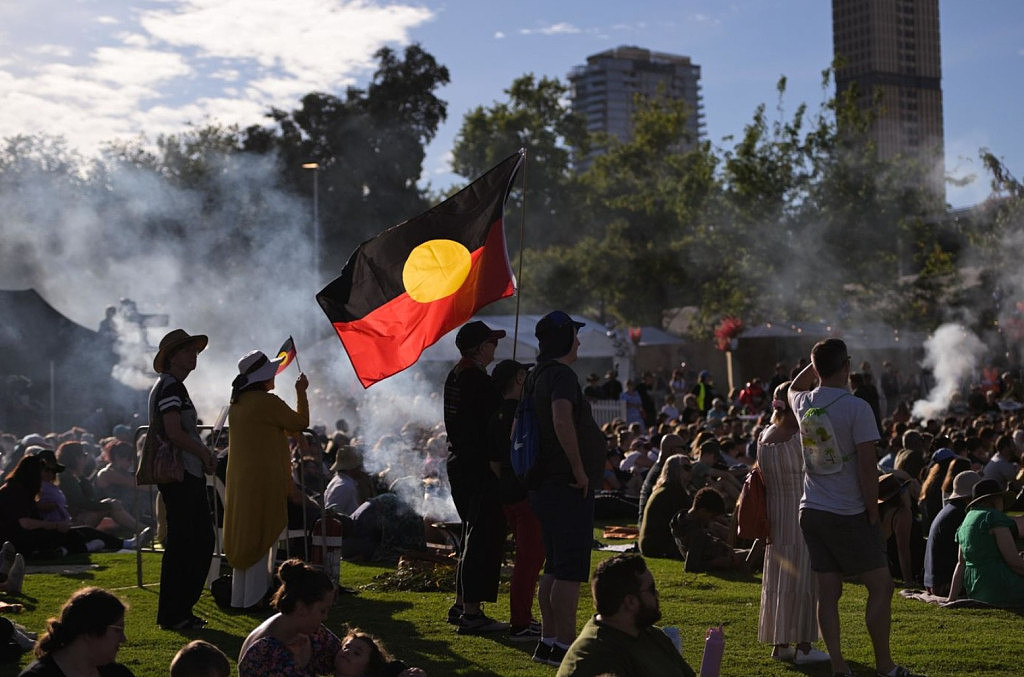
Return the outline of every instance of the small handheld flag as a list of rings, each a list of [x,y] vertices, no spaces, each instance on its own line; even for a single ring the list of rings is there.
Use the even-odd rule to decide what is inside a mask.
[[[430,210],[389,229],[360,245],[345,265],[341,274],[315,297],[335,329],[364,388],[413,365],[424,349],[448,332],[470,319],[479,308],[514,293],[515,285],[507,253],[503,228],[503,206],[526,153],[522,150],[510,156],[461,191]]]
[[[276,359],[282,359],[277,368],[276,375],[281,373],[290,365],[292,361],[296,359],[297,354],[293,339],[290,335],[289,337],[280,348]]]

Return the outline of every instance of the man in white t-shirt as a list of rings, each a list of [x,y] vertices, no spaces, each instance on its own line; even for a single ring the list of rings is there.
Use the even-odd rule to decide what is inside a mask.
[[[866,621],[874,652],[878,677],[917,677],[894,663],[890,653],[890,620],[893,585],[888,566],[885,540],[880,527],[878,507],[878,476],[875,447],[879,434],[871,408],[865,401],[852,396],[847,387],[850,370],[850,359],[845,343],[837,338],[816,343],[811,352],[811,363],[793,380],[788,393],[789,403],[799,420],[809,408],[824,408],[834,433],[836,452],[829,464],[808,462],[808,451],[805,447],[804,491],[800,504],[800,526],[807,544],[818,590],[818,617],[821,633],[828,649],[834,675],[840,677],[853,674],[842,655],[838,606],[844,577],[857,575],[866,586],[868,593]]]

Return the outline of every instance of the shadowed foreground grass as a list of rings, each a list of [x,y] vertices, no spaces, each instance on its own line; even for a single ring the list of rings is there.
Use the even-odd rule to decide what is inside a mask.
[[[407,663],[423,667],[431,676],[464,675],[524,677],[533,675],[551,677],[555,669],[531,662],[532,643],[513,644],[502,637],[459,636],[444,621],[453,596],[443,592],[385,592],[363,589],[375,576],[390,569],[367,565],[342,563],[342,585],[361,589],[359,595],[340,595],[327,624],[336,631],[347,621],[382,636],[390,649]],[[267,614],[230,613],[219,609],[207,591],[195,611],[211,622],[205,630],[188,634],[162,631],[155,624],[159,554],[144,554],[144,588],[136,587],[135,555],[102,554],[67,560],[67,564],[92,564],[85,572],[30,574],[26,579],[24,596],[16,600],[25,604],[25,612],[11,618],[38,633],[72,591],[93,584],[115,591],[130,606],[126,619],[127,642],[118,656],[137,676],[166,675],[170,658],[185,642],[199,637],[218,645],[234,662],[243,639]],[[827,664],[799,668],[770,660],[770,648],[756,643],[760,582],[756,577],[717,577],[684,573],[679,563],[666,560],[648,560],[658,584],[664,624],[680,627],[685,657],[696,670],[699,666],[705,629],[724,622],[726,637],[722,676],[759,675],[772,676],[829,675]],[[892,646],[895,660],[931,677],[970,675],[987,677],[1024,675],[1021,613],[1006,610],[968,609],[949,610],[895,596],[893,602]],[[863,586],[848,583],[840,604],[845,652],[857,675],[874,675],[873,662],[863,617],[866,594]],[[507,619],[507,587],[505,583],[497,604],[487,607],[490,615]],[[593,611],[587,590],[580,604],[580,625]],[[21,667],[0,666],[0,677],[15,676]],[[594,551],[593,564],[615,553]],[[24,656],[20,666],[28,665],[30,655]]]

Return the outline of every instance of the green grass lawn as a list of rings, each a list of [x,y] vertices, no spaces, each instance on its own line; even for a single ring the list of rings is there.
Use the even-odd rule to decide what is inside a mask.
[[[342,585],[361,589],[358,595],[341,595],[327,624],[336,631],[345,623],[354,623],[383,637],[390,650],[408,663],[423,667],[430,675],[553,676],[554,669],[531,662],[532,643],[515,644],[500,637],[458,636],[444,618],[454,595],[444,592],[388,592],[366,589],[377,575],[392,569],[359,564],[342,563]],[[206,592],[195,611],[211,622],[205,630],[189,634],[161,631],[155,624],[159,554],[144,554],[144,588],[135,587],[135,555],[100,554],[90,557],[94,567],[83,573],[30,574],[25,580],[24,613],[11,618],[38,633],[72,591],[91,584],[113,590],[130,605],[126,620],[127,643],[118,656],[137,676],[166,675],[169,661],[177,649],[192,638],[203,638],[219,646],[234,661],[243,639],[266,615],[224,612]],[[760,586],[757,577],[721,577],[683,573],[680,563],[666,560],[648,560],[659,587],[664,624],[680,627],[685,657],[697,670],[699,666],[705,629],[724,622],[726,638],[722,675],[829,675],[827,664],[799,668],[769,660],[770,647],[756,643]],[[893,602],[892,644],[895,660],[933,677],[958,675],[997,676],[1024,675],[1021,613],[1003,610],[965,609],[949,610],[895,596]],[[859,675],[873,675],[873,662],[863,618],[865,595],[864,587],[848,583],[841,604],[845,654]],[[498,603],[487,608],[491,615],[507,619],[507,588],[504,584]],[[580,604],[580,625],[593,612],[588,591]],[[0,666],[0,677],[15,676],[20,668]],[[614,553],[594,551],[594,564]],[[68,563],[85,563],[85,557]],[[20,665],[30,662],[27,654]]]

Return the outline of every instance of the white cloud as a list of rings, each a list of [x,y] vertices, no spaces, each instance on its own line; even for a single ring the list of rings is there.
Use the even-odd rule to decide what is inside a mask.
[[[551,24],[534,29],[521,29],[520,33],[526,35],[531,35],[535,34],[544,35],[554,35],[577,34],[584,32],[580,28],[565,22],[560,22]]]
[[[4,134],[43,132],[65,135],[72,144],[88,154],[112,138],[146,133],[149,137],[179,131],[188,122],[214,121],[243,125],[261,122],[268,107],[293,107],[301,95],[314,90],[339,92],[375,67],[374,52],[386,45],[407,45],[410,30],[434,17],[430,10],[397,1],[377,5],[364,0],[161,0],[130,9],[113,0],[73,4],[73,12],[56,12],[64,3],[49,0],[20,4],[18,11],[4,10],[10,57],[0,59],[0,117],[5,120]]]
[[[500,31],[496,31],[498,32],[495,32],[494,37],[496,39],[503,39],[506,37],[504,32]]]
[[[37,55],[42,55],[66,58],[72,55],[71,49],[66,46],[50,44],[42,44],[29,48],[29,53]]]

